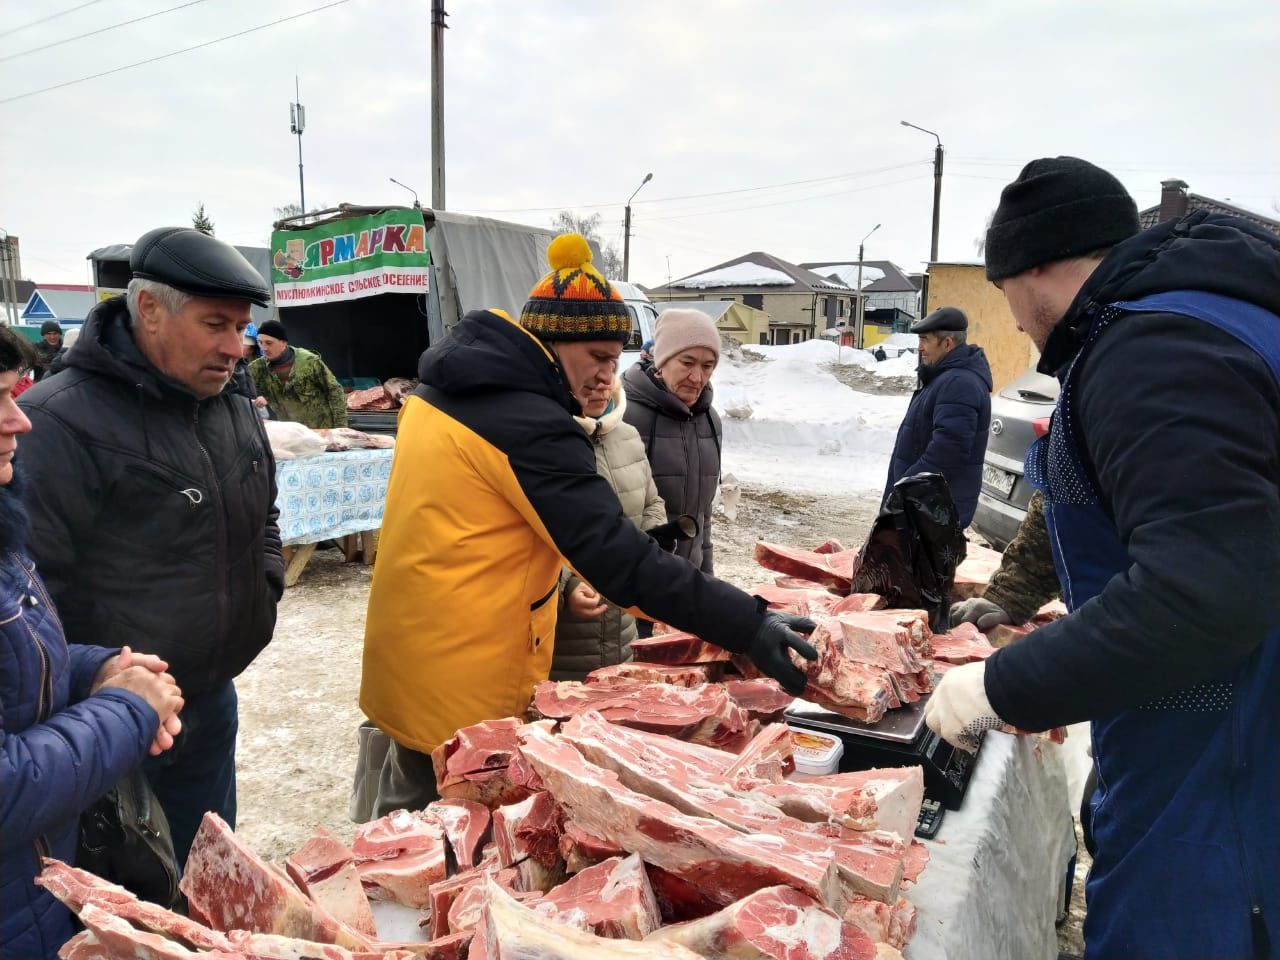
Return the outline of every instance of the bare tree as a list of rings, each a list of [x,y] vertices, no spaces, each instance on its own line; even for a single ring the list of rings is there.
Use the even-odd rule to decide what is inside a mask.
[[[192,221],[193,228],[207,235],[213,236],[215,231],[215,223],[206,215],[204,203],[201,201],[193,214]]]
[[[572,211],[561,211],[552,222],[552,227],[560,232],[574,232],[580,234],[597,245],[601,252],[599,262],[595,263],[596,268],[608,279],[620,279],[622,274],[622,259],[616,247],[603,241],[600,234],[601,216],[598,212],[587,216],[580,216]]]

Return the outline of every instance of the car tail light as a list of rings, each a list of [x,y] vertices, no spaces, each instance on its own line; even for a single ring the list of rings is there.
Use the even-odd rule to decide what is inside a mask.
[[[1051,421],[1051,417],[1035,418],[1032,422],[1034,433],[1037,438],[1043,437],[1049,433]]]

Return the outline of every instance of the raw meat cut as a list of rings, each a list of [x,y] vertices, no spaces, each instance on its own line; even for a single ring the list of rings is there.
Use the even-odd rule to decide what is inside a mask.
[[[433,940],[450,934],[449,914],[453,905],[465,891],[479,882],[485,874],[484,870],[474,869],[437,882],[431,885],[429,893],[430,905],[430,920],[429,935]]]
[[[456,933],[460,932],[473,931],[481,920],[485,901],[485,883],[479,882],[470,886],[458,896],[449,913],[449,928]],[[518,891],[515,885],[517,881],[517,871],[513,868],[499,871],[491,875],[492,880],[513,896],[525,903],[541,899],[542,893],[537,891],[531,892]]]
[[[326,452],[338,452],[354,449],[389,449],[394,447],[395,442],[394,437],[381,435],[371,435],[351,428],[340,427],[336,428],[312,428],[315,432],[327,441]]]
[[[677,944],[641,943],[629,940],[606,939],[546,917],[519,903],[496,884],[488,882],[484,912],[484,950],[470,960],[605,960],[635,958],[647,960],[700,960],[698,955]],[[473,955],[477,952],[473,941]]]
[[[316,828],[313,834],[285,863],[286,871],[293,882],[325,911],[370,938],[376,937],[376,928],[372,912],[351,852],[323,828]]]
[[[894,833],[905,843],[912,841],[924,794],[923,768],[914,766],[853,772],[759,786],[751,790],[751,795],[765,799],[793,818],[808,822],[829,822],[860,831],[885,830]]]
[[[961,664],[984,660],[992,654],[995,649],[985,635],[971,623],[962,623],[943,634],[934,634],[931,641],[933,659],[955,664]]]
[[[685,880],[650,864],[646,864],[646,872],[658,903],[663,924],[684,922],[708,916],[723,908],[723,904],[711,898],[707,893]]]
[[[917,918],[915,907],[904,897],[899,897],[892,905],[860,897],[854,897],[844,914],[845,920],[858,926],[874,941],[887,943],[898,950],[903,949],[916,930]]]
[[[725,689],[731,699],[739,706],[746,710],[751,718],[763,722],[779,721],[784,710],[791,705],[795,697],[787,692],[772,678],[760,678],[758,679],[728,679],[723,681]]]
[[[646,943],[678,943],[711,960],[872,960],[876,959],[876,946],[863,931],[807,896],[784,885],[761,890],[706,918],[663,928],[647,937]]]
[[[385,960],[386,951],[378,944],[366,951],[354,951],[332,944],[325,944],[274,934],[253,933],[245,930],[231,930],[227,935],[237,956],[269,958],[273,960]]]
[[[742,751],[730,766],[724,769],[721,780],[735,787],[744,788],[749,785],[781,782],[795,770],[793,746],[790,729],[783,723],[766,725]]]
[[[657,634],[649,638],[639,638],[632,642],[631,651],[634,661],[671,665],[727,663],[731,656],[730,652],[718,646],[708,643],[689,633],[677,631]]]
[[[732,700],[722,684],[706,684],[692,688],[618,680],[607,686],[568,681],[546,681],[534,688],[533,705],[542,717],[564,720],[588,710],[598,712],[610,722],[666,735],[682,740],[737,752],[746,745],[755,731],[748,713]]]
[[[763,567],[788,576],[801,578],[834,588],[841,594],[848,594],[854,573],[854,566],[858,550],[847,550],[831,553],[823,553],[759,541],[754,547],[754,559]]]
[[[486,721],[458,730],[453,737],[431,753],[439,794],[445,798],[470,799],[490,809],[522,799],[531,791],[512,782],[507,769],[516,746],[516,732],[523,723],[513,717]]]
[[[518,803],[499,808],[493,815],[494,836],[502,867],[516,867],[519,876],[518,889],[547,892],[564,879],[566,871],[559,850],[559,842],[563,829],[564,814],[549,793],[541,791]]]
[[[347,409],[353,411],[389,411],[396,408],[397,404],[387,393],[383,386],[378,386],[373,388],[352,391],[346,396]]]
[[[807,587],[786,587],[776,584],[760,584],[745,590],[750,594],[766,601],[769,608],[804,616],[811,616],[815,614],[828,613],[841,598],[827,590],[819,584],[812,583]]]
[[[84,903],[77,915],[81,922],[99,944],[100,955],[112,958],[137,958],[141,960],[199,960],[203,954],[191,950],[161,935],[137,929],[127,921],[92,903]]]
[[[364,890],[370,898],[393,901],[413,908],[426,909],[430,905],[429,885],[445,878],[447,871],[443,825],[425,815],[399,810],[363,825],[357,832],[351,848]]]
[[[441,823],[459,868],[464,870],[475,865],[480,850],[491,836],[491,816],[488,808],[474,801],[462,799],[446,799],[430,803],[426,812]]]
[[[821,544],[813,549],[815,553],[824,554],[829,554],[845,552],[846,548],[837,540],[830,538]]]
[[[818,861],[834,855],[842,883],[850,890],[889,901],[896,896],[903,871],[903,844],[898,837],[885,833],[858,833],[823,824],[806,823],[789,817],[764,800],[734,793],[708,780],[702,770],[653,753],[631,731],[604,722],[598,715],[587,713],[571,720],[560,735],[579,750],[589,762],[615,774],[624,787],[659,801],[689,816],[709,818],[751,835],[758,841],[766,837],[776,841],[773,853],[812,857]],[[823,900],[835,907],[841,902]]]
[[[827,904],[839,904],[843,896],[830,852],[823,856],[792,850],[784,839],[773,837],[746,837],[731,828],[715,822],[683,814],[671,806],[624,787],[617,775],[585,760],[572,744],[531,728],[522,735],[521,750],[561,806],[589,832],[609,837],[627,850],[698,887],[712,899],[725,905],[757,889],[782,883],[793,885]]]
[[[47,890],[77,915],[85,904],[90,903],[130,923],[139,929],[164,936],[196,950],[219,950],[228,948],[228,942],[223,934],[179,914],[145,901],[138,900],[132,892],[56,859],[44,858],[42,872],[33,882]]]
[[[641,859],[636,854],[627,857],[610,859],[583,870],[532,906],[540,914],[606,938],[640,940],[659,927],[662,921],[659,908]]]
[[[627,852],[611,841],[601,839],[589,833],[572,820],[566,820],[559,844],[559,850],[569,873],[576,873],[591,866],[612,858],[625,856]]]
[[[275,933],[323,943],[334,943],[356,950],[368,950],[369,940],[309,900],[285,877],[274,871],[254,852],[242,843],[224,821],[214,813],[207,811],[194,839],[180,885],[192,908],[217,930],[246,929],[263,933]]]
[[[864,612],[882,610],[886,604],[884,597],[873,593],[853,593],[839,599],[831,608],[829,612],[833,615],[850,612]]]
[[[625,662],[596,669],[587,674],[585,682],[589,684],[609,685],[618,681],[629,682],[665,683],[682,687],[695,687],[707,682],[720,679],[718,670],[713,670],[714,664],[694,664],[670,666],[659,664],[635,662]]]
[[[993,574],[998,570],[1002,557],[1001,553],[970,542],[967,546],[966,556],[956,569],[951,596],[952,601],[982,596]]]

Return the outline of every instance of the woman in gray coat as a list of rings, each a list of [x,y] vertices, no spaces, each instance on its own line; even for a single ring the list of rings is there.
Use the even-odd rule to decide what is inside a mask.
[[[720,418],[712,406],[713,391],[709,380],[720,358],[720,335],[709,316],[696,310],[674,309],[664,312],[658,320],[653,349],[654,363],[631,366],[622,377],[628,400],[624,420],[636,428],[645,446],[653,476],[671,519],[687,514],[698,520],[698,535],[676,544],[676,552],[708,574],[713,574],[713,552],[710,538],[711,506],[720,480],[722,431]]]
[[[641,439],[635,428],[624,422],[627,399],[620,380],[615,379],[612,396],[578,396],[586,416],[574,417],[593,443],[598,471],[612,486],[627,518],[644,531],[667,523],[666,509],[656,487]],[[631,660],[630,645],[637,635],[635,618],[603,600],[595,590],[571,573],[565,575],[562,592],[564,606],[558,618],[550,680],[582,680],[591,670]]]

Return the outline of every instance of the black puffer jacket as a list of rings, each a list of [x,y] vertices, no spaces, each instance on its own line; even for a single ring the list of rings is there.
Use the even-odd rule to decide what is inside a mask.
[[[34,425],[19,454],[29,477],[28,508],[34,528],[32,550],[63,620],[68,641],[112,647],[127,644],[165,658],[188,699],[237,676],[270,641],[283,584],[283,563],[277,519],[274,461],[261,422],[246,399],[226,392],[202,401],[152,367],[133,343],[124,298],[111,298],[94,308],[67,359],[67,370],[25,391],[20,404]]]
[[[625,421],[635,427],[644,443],[658,491],[665,503],[669,520],[685,515],[697,518],[700,529],[697,537],[677,543],[676,553],[706,573],[713,574],[713,552],[710,538],[711,508],[718,487],[721,470],[722,425],[719,416],[712,406],[713,390],[709,383],[692,407],[688,407],[656,377],[652,363],[631,366],[622,377],[628,403],[624,417]]]

